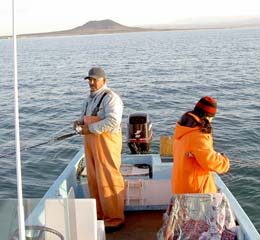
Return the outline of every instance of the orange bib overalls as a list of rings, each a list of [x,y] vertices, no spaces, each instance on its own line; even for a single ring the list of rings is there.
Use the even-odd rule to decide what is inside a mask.
[[[89,134],[84,136],[84,145],[88,179],[88,184],[90,193],[90,197],[96,199],[98,218],[104,220],[106,226],[116,226],[124,222],[124,181],[120,171],[122,143],[122,131],[116,134],[112,134],[105,132],[101,134]],[[84,116],[84,124],[90,124],[101,120],[96,116]]]

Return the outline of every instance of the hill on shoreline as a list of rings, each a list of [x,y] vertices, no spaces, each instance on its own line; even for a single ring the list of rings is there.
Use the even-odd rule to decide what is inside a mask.
[[[145,27],[131,27],[120,24],[110,19],[105,19],[107,20],[90,21],[80,26],[67,30],[40,33],[22,34],[16,36],[20,38],[39,37],[45,37],[68,36],[79,35],[102,34],[122,33],[131,32],[135,32],[158,31],[162,31],[185,30],[207,29],[224,28],[228,28],[251,27],[260,27],[260,19],[252,19],[256,22],[249,21],[245,22],[221,20],[217,19],[209,21],[197,22],[191,22],[179,24],[152,25]],[[0,39],[9,38],[12,36],[0,36]]]
[[[114,33],[135,32],[154,31],[154,29],[150,28],[130,27],[122,25],[114,21],[107,19],[106,20],[94,21],[90,21],[81,26],[76,27],[72,29],[59,31],[49,32],[38,33],[26,34],[21,34],[16,36],[21,38],[26,37],[26,38],[31,37],[44,37],[65,36],[79,35],[98,34],[109,34]],[[3,38],[7,38],[7,36],[5,37],[1,37]]]

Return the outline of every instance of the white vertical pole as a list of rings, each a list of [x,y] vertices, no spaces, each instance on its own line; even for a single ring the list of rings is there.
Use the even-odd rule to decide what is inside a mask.
[[[19,233],[19,239],[21,240],[25,240],[25,233],[24,212],[23,200],[22,187],[22,182],[21,165],[20,144],[19,122],[19,115],[18,94],[18,88],[17,59],[17,55],[16,34],[16,28],[15,7],[15,0],[12,0],[12,4],[13,28],[13,49],[14,71],[14,90],[15,120],[15,128],[16,150],[16,164],[17,184],[18,206],[18,210],[17,208],[18,213]]]

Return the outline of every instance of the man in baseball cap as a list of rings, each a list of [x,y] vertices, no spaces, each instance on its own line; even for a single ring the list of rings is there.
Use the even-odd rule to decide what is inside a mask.
[[[74,122],[73,126],[76,131],[83,136],[86,164],[88,175],[88,184],[90,197],[96,199],[97,207],[97,217],[104,220],[106,233],[108,233],[120,230],[124,224],[124,180],[120,171],[122,144],[122,131],[121,126],[123,110],[123,103],[119,95],[107,87],[107,82],[105,73],[103,69],[99,67],[94,67],[89,70],[88,75],[84,79],[88,81],[90,92],[89,96],[84,101],[82,108],[80,119]]]

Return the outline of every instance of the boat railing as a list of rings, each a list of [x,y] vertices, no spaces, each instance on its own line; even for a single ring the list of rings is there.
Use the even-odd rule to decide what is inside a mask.
[[[217,186],[221,189],[219,190],[224,193],[228,199],[231,207],[236,217],[236,219],[241,229],[245,236],[244,236],[246,240],[260,240],[260,236],[258,232],[246,213],[245,212],[240,205],[233,195],[226,186],[219,176],[220,175],[214,174],[214,177],[216,181]]]

